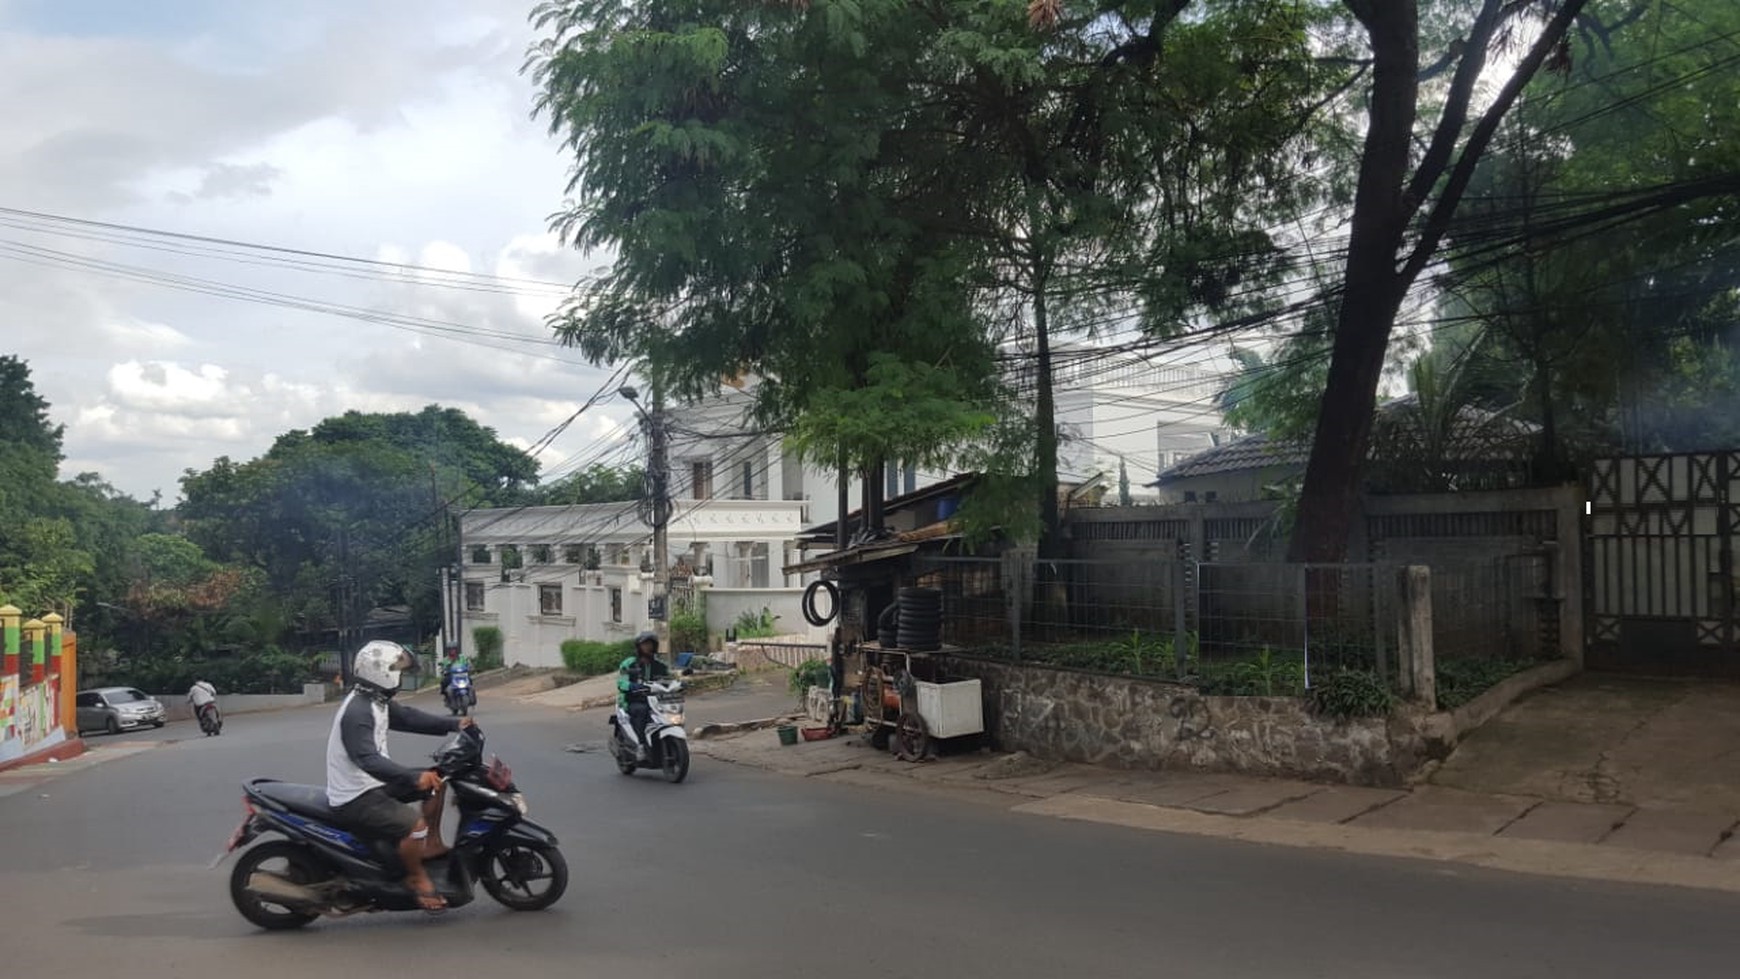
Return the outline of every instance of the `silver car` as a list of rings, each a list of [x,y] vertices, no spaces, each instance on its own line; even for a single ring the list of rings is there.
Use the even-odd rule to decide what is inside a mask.
[[[79,692],[76,697],[76,720],[80,732],[102,730],[112,734],[149,725],[160,729],[166,723],[166,710],[162,703],[134,688],[124,687],[111,687]]]

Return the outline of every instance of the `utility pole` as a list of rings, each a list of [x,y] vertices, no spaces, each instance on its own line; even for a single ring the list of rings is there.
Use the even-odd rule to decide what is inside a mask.
[[[663,650],[669,645],[669,621],[672,610],[669,603],[668,525],[672,514],[672,503],[669,490],[669,470],[667,436],[663,414],[664,404],[661,388],[655,383],[653,387],[653,407],[650,413],[640,406],[636,390],[625,386],[621,393],[639,409],[648,442],[648,460],[646,476],[647,499],[641,510],[641,518],[653,531],[653,560],[654,592],[653,601],[648,603],[659,612],[654,618],[654,629]]]

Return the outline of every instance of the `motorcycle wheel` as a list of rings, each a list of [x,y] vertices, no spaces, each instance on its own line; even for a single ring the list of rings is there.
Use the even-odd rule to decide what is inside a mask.
[[[537,911],[550,907],[564,894],[569,874],[565,861],[557,848],[538,843],[521,842],[516,839],[485,853],[479,872],[479,881],[487,893],[500,904],[514,911]],[[548,886],[541,891],[534,890],[533,883],[547,880]]]
[[[670,738],[665,740],[661,753],[661,766],[666,779],[674,784],[682,782],[687,776],[690,765],[690,755],[687,741],[680,739]]]
[[[249,890],[248,884],[252,876],[271,860],[283,860],[287,869],[267,871],[299,884],[316,883],[328,876],[318,860],[305,847],[286,841],[273,840],[259,845],[243,854],[231,873],[230,890],[233,904],[241,915],[255,925],[268,930],[288,930],[306,926],[319,916],[314,913],[295,910],[268,902]]]

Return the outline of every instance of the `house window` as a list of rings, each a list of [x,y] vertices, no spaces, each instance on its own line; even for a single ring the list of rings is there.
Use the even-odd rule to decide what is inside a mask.
[[[1197,503],[1197,493],[1194,491],[1186,491],[1184,494],[1184,501],[1187,503]]]
[[[544,584],[539,586],[539,596],[540,614],[547,616],[558,616],[562,614],[563,606],[562,586],[558,584]]]
[[[622,616],[622,589],[618,588],[610,588],[611,617],[610,621],[614,623],[620,623],[623,621]]]
[[[1209,503],[1213,503],[1217,502],[1218,495],[1216,491],[1207,491],[1204,495],[1205,502]]]
[[[741,464],[741,476],[742,498],[748,500],[755,499],[755,468],[752,462],[746,461]]]
[[[712,483],[712,461],[696,461],[691,464],[691,477],[692,499],[699,500],[711,499],[713,494]]]
[[[552,555],[552,548],[547,545],[534,545],[531,549],[532,563],[540,565],[546,565],[551,563]]]
[[[466,611],[485,611],[485,587],[483,583],[467,581],[464,592]]]
[[[609,546],[609,563],[618,566],[628,564],[628,559],[626,551],[623,545],[617,544],[613,544]]]
[[[470,554],[472,564],[486,565],[491,563],[491,553],[487,546],[472,546]]]
[[[564,562],[568,564],[583,564],[585,561],[585,548],[581,545],[575,545],[571,544],[564,547]]]
[[[504,545],[501,549],[502,566],[504,570],[520,569],[523,564],[520,548],[516,545]]]

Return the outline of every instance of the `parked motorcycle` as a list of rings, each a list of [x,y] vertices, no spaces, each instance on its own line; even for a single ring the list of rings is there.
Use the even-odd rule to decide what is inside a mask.
[[[213,701],[197,709],[197,719],[202,732],[207,736],[216,736],[221,734],[222,722],[221,712],[217,704]]]
[[[476,704],[476,694],[473,686],[469,664],[459,663],[449,668],[448,677],[448,685],[445,696],[446,705],[452,714],[464,717]]]
[[[338,827],[324,788],[255,778],[244,785],[245,817],[215,865],[265,833],[279,835],[244,852],[230,875],[231,902],[246,919],[263,928],[277,930],[303,927],[321,916],[342,917],[363,912],[421,910],[417,895],[403,883],[404,869],[392,840],[364,840]],[[527,819],[528,807],[507,766],[498,759],[483,763],[483,736],[473,728],[452,734],[434,754],[435,768],[452,789],[460,816],[454,850],[423,865],[450,909],[471,903],[478,883],[494,900],[515,911],[537,911],[553,905],[566,890],[568,870],[554,834]]]
[[[647,683],[647,702],[652,714],[646,729],[648,752],[644,765],[660,769],[671,783],[680,783],[685,779],[690,765],[690,754],[684,722],[685,701],[681,695],[683,684],[678,679]],[[623,775],[633,774],[643,763],[638,757],[636,736],[627,709],[621,705],[609,720],[612,731],[609,741],[611,753]]]

